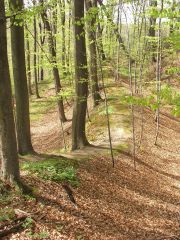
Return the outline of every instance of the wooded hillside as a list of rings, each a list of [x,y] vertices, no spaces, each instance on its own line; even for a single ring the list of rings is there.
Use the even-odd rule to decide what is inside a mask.
[[[54,239],[83,240],[87,239],[142,240],[180,240],[180,235],[180,89],[180,12],[178,0],[12,0],[0,0],[0,239]]]

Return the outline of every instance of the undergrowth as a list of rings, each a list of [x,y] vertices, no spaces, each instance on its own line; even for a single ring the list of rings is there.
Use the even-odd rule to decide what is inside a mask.
[[[57,182],[64,182],[64,181],[68,182],[73,186],[78,186],[79,182],[76,174],[77,164],[74,160],[68,161],[70,160],[58,159],[48,159],[46,160],[39,161],[33,162],[31,161],[23,162],[21,166],[22,170],[28,171],[28,173],[33,174],[45,180],[49,180]]]

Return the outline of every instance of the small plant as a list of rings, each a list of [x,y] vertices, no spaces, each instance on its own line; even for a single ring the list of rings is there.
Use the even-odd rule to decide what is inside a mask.
[[[26,218],[23,224],[23,227],[26,228],[32,228],[33,226],[33,219],[29,217],[27,218]]]
[[[49,233],[46,232],[34,233],[30,231],[30,232],[27,233],[28,237],[32,238],[33,239],[45,239],[49,237]]]
[[[35,175],[42,178],[42,179],[49,180],[57,182],[61,182],[66,181],[70,183],[71,185],[76,186],[78,185],[78,180],[76,174],[75,165],[73,161],[72,162],[62,159],[48,159],[48,160],[37,162],[29,162],[23,163],[22,168],[24,170],[26,170]]]

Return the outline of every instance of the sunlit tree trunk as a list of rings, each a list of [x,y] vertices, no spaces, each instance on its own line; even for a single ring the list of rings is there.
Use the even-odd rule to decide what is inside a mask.
[[[92,87],[92,94],[93,98],[94,106],[97,106],[98,105],[100,100],[101,100],[100,92],[98,83],[98,79],[97,62],[96,43],[96,34],[94,28],[96,20],[96,15],[90,12],[93,6],[91,0],[86,0],[86,5],[87,15],[89,15],[89,18],[87,19],[91,19],[87,22],[87,29],[89,41],[89,45],[90,61],[90,75]]]
[[[40,98],[38,86],[38,80],[37,65],[37,23],[36,18],[35,16],[33,21],[34,29],[34,81],[35,85],[36,97],[39,98]],[[33,4],[35,7],[36,3],[36,0],[33,0]]]
[[[62,61],[63,73],[67,72],[66,71],[66,63],[65,59],[66,61],[65,55],[66,57],[66,50],[65,43],[66,45],[65,34],[65,23],[66,19],[65,12],[65,0],[60,0],[60,5],[61,17],[61,21],[62,37]]]
[[[40,72],[40,80],[43,81],[44,79],[44,75],[43,60],[43,49],[45,41],[45,30],[44,26],[41,22],[41,19],[39,22],[40,36],[41,51],[41,58],[40,63],[41,61]]]
[[[30,44],[28,31],[26,31],[26,58],[27,62],[26,60],[27,66],[27,75],[28,85],[29,95],[31,95],[33,94],[32,91],[31,83],[32,85],[31,80],[32,77],[31,72],[31,63],[30,48]]]
[[[20,177],[19,172],[19,166],[17,150],[17,145],[16,140],[14,120],[13,116],[12,97],[10,80],[9,65],[8,63],[7,46],[6,25],[4,0],[0,0],[0,19],[2,20],[0,23],[0,133],[1,163],[0,176],[3,181],[8,181],[12,183],[15,181],[18,182]]]

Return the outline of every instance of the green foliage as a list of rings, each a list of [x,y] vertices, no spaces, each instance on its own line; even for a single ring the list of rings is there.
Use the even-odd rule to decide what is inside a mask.
[[[176,66],[177,67],[171,66],[173,67],[169,67],[166,71],[167,74],[176,74],[180,73],[180,67]]]
[[[49,233],[46,232],[34,233],[31,231],[27,233],[27,236],[31,238],[32,239],[47,239],[49,237]]]
[[[29,217],[27,218],[26,218],[23,224],[23,227],[26,228],[32,228],[33,224],[33,219]]]
[[[169,40],[172,42],[173,46],[174,51],[175,50],[179,50],[180,48],[180,37],[179,33],[176,33],[176,32],[172,34],[169,38]]]
[[[29,162],[24,162],[22,165],[22,170],[27,170],[28,172],[33,174],[45,180],[49,180],[57,182],[61,182],[66,181],[70,183],[71,185],[76,186],[78,185],[78,179],[76,175],[76,171],[77,163],[73,161],[65,160],[61,158],[59,159],[50,159],[41,161],[33,162],[27,161]]]
[[[154,92],[150,95],[145,97],[138,96],[134,96],[126,95],[121,96],[121,99],[122,103],[127,104],[130,106],[132,105],[137,106],[144,106],[149,107],[153,110],[156,110],[160,104],[161,106],[170,105],[172,108],[172,114],[177,117],[180,116],[180,94],[179,92],[175,92],[169,85],[163,85],[160,92],[159,101],[157,101],[156,92]]]

